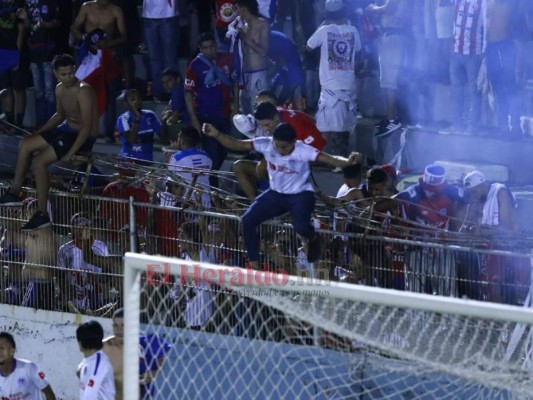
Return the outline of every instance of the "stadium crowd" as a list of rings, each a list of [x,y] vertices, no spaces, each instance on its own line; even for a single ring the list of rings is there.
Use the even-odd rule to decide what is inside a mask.
[[[375,132],[384,137],[403,126],[435,127],[441,116],[432,114],[436,83],[451,85],[452,122],[442,133],[492,135],[516,140],[524,136],[520,123],[523,84],[532,76],[531,60],[524,56],[533,17],[532,2],[519,0],[344,0],[308,1],[243,0],[139,1],[140,15],[127,1],[7,0],[0,2],[0,36],[2,108],[10,128],[22,127],[26,90],[32,83],[36,93],[37,135],[22,140],[14,181],[0,200],[3,207],[2,261],[9,266],[3,280],[2,302],[46,309],[59,309],[99,315],[120,304],[122,260],[132,230],[137,234],[138,251],[219,264],[309,275],[315,263],[328,279],[434,294],[517,304],[522,303],[529,288],[529,260],[507,256],[478,257],[441,248],[410,247],[383,241],[364,242],[361,232],[394,239],[400,230],[406,236],[453,240],[455,233],[490,237],[491,248],[516,234],[515,199],[505,185],[488,181],[480,171],[471,171],[459,184],[446,182],[443,166],[428,165],[416,184],[398,193],[396,171],[391,165],[366,165],[364,156],[350,149],[350,136],[355,136],[359,105],[369,94],[358,82],[378,71],[387,109]],[[236,316],[223,315],[229,294],[207,282],[176,281],[170,286],[152,288],[149,316],[169,325],[264,337],[241,317],[254,314],[255,303],[244,299],[231,307]],[[99,201],[84,209],[61,208],[62,216],[56,215],[58,197],[49,196],[49,179],[45,168],[56,161],[72,161],[80,151],[87,155],[98,135],[120,143],[116,180],[105,185]],[[342,171],[345,182],[334,198],[314,190],[309,162]],[[132,55],[140,46],[144,51],[150,78],[143,82],[136,80]],[[20,194],[34,153],[34,171],[38,199],[24,198]],[[480,126],[482,92],[490,90],[496,111]],[[96,188],[101,177],[89,164],[76,173]],[[230,151],[246,154],[234,163],[232,175],[220,170]],[[165,144],[166,162],[153,162],[156,136]],[[168,104],[161,114],[142,107],[149,100]],[[66,230],[54,221],[62,219],[72,238],[58,246],[58,234]],[[136,202],[135,226],[130,225],[129,205],[124,200],[132,196]],[[290,225],[281,225],[260,224],[290,213]],[[197,18],[199,38],[189,38],[192,15]],[[282,313],[267,309],[264,319],[278,323]],[[155,296],[165,300],[168,310],[164,312],[153,304]],[[128,109],[116,116],[116,96]],[[180,70],[179,58],[189,59],[186,70]],[[188,46],[190,42],[198,43],[198,52]],[[316,198],[327,207],[316,208]],[[335,234],[320,233],[329,227]]]

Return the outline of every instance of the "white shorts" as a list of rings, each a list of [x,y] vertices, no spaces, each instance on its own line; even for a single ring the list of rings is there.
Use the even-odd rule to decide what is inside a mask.
[[[244,72],[244,79],[245,93],[241,93],[241,101],[243,113],[253,113],[254,104],[258,93],[264,90],[268,90],[269,88],[268,77],[267,70],[258,70],[260,71],[248,72]]]
[[[355,97],[351,91],[342,91],[322,90],[319,100],[317,112],[315,116],[317,129],[321,132],[350,132],[355,128],[357,120],[357,107]]]

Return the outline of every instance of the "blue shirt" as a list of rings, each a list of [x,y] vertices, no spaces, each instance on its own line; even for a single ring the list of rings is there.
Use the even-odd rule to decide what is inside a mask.
[[[161,124],[158,118],[154,112],[150,110],[141,110],[141,120],[138,129],[137,137],[135,143],[130,144],[126,137],[126,132],[130,131],[136,118],[129,110],[118,117],[116,128],[119,134],[122,145],[120,152],[120,156],[149,161],[153,161],[153,148],[154,134],[159,135],[161,128]]]
[[[283,68],[275,72],[280,76],[276,79],[281,79],[284,86],[297,86],[302,85],[305,81],[305,73],[302,66],[300,56],[294,44],[286,34],[276,31],[270,31],[270,38],[268,55],[272,60],[277,61],[278,65],[284,64]]]
[[[191,125],[191,120],[186,107],[184,92],[184,84],[180,81],[174,88],[171,92],[171,99],[170,106],[172,111],[180,113],[182,124],[189,126]]]
[[[172,345],[166,342],[154,334],[150,333],[150,334],[140,336],[141,359],[140,366],[140,373],[142,374],[148,371],[157,371],[160,367],[159,360],[163,358],[170,352]],[[153,381],[147,384],[141,385],[141,396],[148,394],[154,395],[154,388],[152,385]]]

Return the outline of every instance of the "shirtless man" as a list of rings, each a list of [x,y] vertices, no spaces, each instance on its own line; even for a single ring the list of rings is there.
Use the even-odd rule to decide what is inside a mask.
[[[151,390],[151,383],[155,378],[163,364],[165,354],[169,351],[171,346],[167,343],[163,342],[154,335],[147,335],[140,338],[141,355],[140,366],[140,380],[139,378],[141,398]],[[114,312],[112,320],[113,335],[103,340],[103,351],[109,358],[113,367],[115,380],[116,392],[116,400],[123,400],[123,357],[124,335],[124,309],[119,309]]]
[[[123,357],[124,335],[124,313],[122,309],[118,309],[113,315],[112,322],[113,336],[103,339],[103,350],[110,360],[113,367],[116,390],[116,399],[123,399]]]
[[[28,233],[25,243],[25,257],[21,275],[21,282],[25,290],[20,305],[24,307],[29,307],[48,310],[52,310],[56,308],[54,301],[54,287],[53,278],[56,264],[57,243],[56,236],[51,227]],[[37,205],[37,200],[28,201],[25,211],[28,217],[34,213]]]
[[[98,48],[112,48],[120,45],[126,43],[127,38],[126,27],[123,13],[119,6],[111,4],[110,0],[92,0],[84,3],[81,8],[72,26],[71,31],[74,37],[79,41],[83,40],[85,35],[97,29],[101,29],[106,32],[107,38],[98,43]]]
[[[75,76],[76,67],[73,57],[67,54],[55,56],[52,63],[55,76],[58,81],[55,92],[57,101],[57,109],[55,114],[40,128],[33,135],[25,137],[21,140],[15,174],[11,187],[0,199],[0,206],[22,206],[22,200],[20,192],[31,163],[35,178],[38,202],[37,210],[28,222],[22,227],[22,231],[31,231],[43,228],[51,225],[47,210],[49,186],[48,166],[59,160],[69,162],[78,151],[90,152],[95,141],[98,131],[98,117],[95,92],[87,83],[78,80]]]
[[[257,95],[260,91],[268,89],[267,69],[268,67],[268,54],[270,30],[268,21],[260,16],[258,9],[258,5],[257,0],[237,0],[236,4],[237,8],[237,15],[244,21],[244,25],[239,29],[240,37],[242,44],[243,59],[242,59],[245,90],[244,97],[248,100],[240,102],[243,104],[243,112],[247,113],[251,112]],[[241,90],[241,99],[243,95]]]

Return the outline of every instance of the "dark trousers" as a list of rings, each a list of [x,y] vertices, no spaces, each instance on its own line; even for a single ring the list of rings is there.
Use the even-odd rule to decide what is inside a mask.
[[[227,149],[217,140],[202,134],[202,146],[204,151],[208,154],[212,161],[212,171],[218,171],[222,167],[223,163],[227,156]],[[221,132],[225,134],[229,134],[231,130],[231,122],[228,120],[223,120],[213,119],[206,116],[199,115],[200,124],[209,123],[216,127]],[[218,179],[216,176],[210,175],[210,184],[214,187],[218,187]]]
[[[260,239],[259,234],[257,229],[261,223],[277,216],[283,215],[287,212],[291,213],[293,227],[296,233],[308,239],[314,238],[315,232],[314,228],[311,222],[311,218],[315,205],[315,196],[313,191],[306,191],[295,194],[283,194],[270,189],[257,197],[242,217],[243,235],[249,261],[253,262],[259,260]]]
[[[515,75],[517,58],[517,52],[515,44],[512,40],[504,40],[506,41],[488,43],[486,49],[486,56],[487,75],[492,84],[496,101],[497,111],[497,119],[498,127],[508,131],[509,128],[508,116],[514,131],[520,131],[520,105]]]

